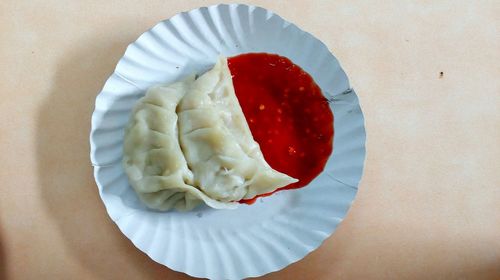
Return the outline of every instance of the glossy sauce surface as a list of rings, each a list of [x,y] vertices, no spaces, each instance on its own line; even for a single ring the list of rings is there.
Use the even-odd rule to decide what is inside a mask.
[[[272,54],[260,53],[249,53],[233,57],[228,59],[236,94],[254,138],[258,142],[267,162],[275,169],[300,180],[277,190],[297,188],[305,186],[321,173],[333,149],[333,115],[326,99],[322,94],[320,89],[309,74],[293,63],[288,58]],[[239,201],[243,203],[254,203],[257,197],[253,199]],[[273,193],[269,193],[258,196],[267,196]]]

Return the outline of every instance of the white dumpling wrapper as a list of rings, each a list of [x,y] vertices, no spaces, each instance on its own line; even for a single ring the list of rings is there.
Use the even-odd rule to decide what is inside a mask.
[[[193,175],[187,164],[179,144],[176,107],[194,80],[193,76],[184,81],[165,86],[155,86],[149,89],[145,96],[139,100],[134,109],[125,133],[123,165],[130,183],[141,200],[150,208],[163,211],[173,209],[181,211],[188,211],[199,205],[202,201],[211,207],[219,209],[235,208],[237,203],[223,203],[209,197],[192,185]]]
[[[253,198],[257,195],[271,192],[281,187],[297,181],[297,180],[287,175],[272,169],[265,160],[258,144],[253,138],[235,93],[231,75],[228,67],[226,58],[220,57],[214,68],[207,72],[196,80],[191,88],[182,99],[177,110],[179,118],[180,141],[187,163],[193,172],[195,185],[208,195],[220,201],[234,201]]]

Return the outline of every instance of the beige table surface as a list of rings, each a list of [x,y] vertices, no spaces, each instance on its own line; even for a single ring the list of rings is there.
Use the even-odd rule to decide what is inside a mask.
[[[320,248],[299,262],[261,279],[500,279],[500,1],[408,1],[298,1],[247,1],[272,9],[324,41],[342,63],[359,95],[365,116],[368,136],[366,169],[356,201],[342,225]],[[0,5],[0,161],[0,279],[186,279],[190,277],[155,263],[135,248],[119,231],[107,215],[97,192],[90,165],[88,139],[94,99],[127,45],[152,25],[181,11],[218,2],[210,1],[38,1],[1,0]]]

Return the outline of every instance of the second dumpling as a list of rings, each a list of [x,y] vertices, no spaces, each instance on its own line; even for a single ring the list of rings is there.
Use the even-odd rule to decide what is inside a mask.
[[[226,202],[252,198],[257,195],[271,192],[279,188],[298,181],[296,179],[272,169],[264,158],[258,144],[253,138],[236,96],[226,58],[220,57],[213,69],[207,72],[197,79],[181,101],[177,109],[179,120],[179,137],[181,146],[188,165],[194,176],[194,185],[209,196],[217,200]]]

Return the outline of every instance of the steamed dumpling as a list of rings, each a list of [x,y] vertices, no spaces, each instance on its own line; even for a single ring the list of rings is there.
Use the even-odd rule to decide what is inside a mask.
[[[183,211],[192,209],[203,201],[208,205],[214,208],[235,208],[235,204],[217,202],[209,197],[192,185],[193,175],[187,164],[179,144],[176,107],[194,80],[193,76],[184,81],[165,86],[156,86],[149,89],[145,97],[139,100],[134,109],[127,128],[125,132],[123,164],[130,183],[142,201],[150,208],[160,210],[168,210],[173,208]]]
[[[145,97],[140,99],[135,107],[125,134],[123,164],[132,186],[142,201],[150,208],[160,210],[168,210],[174,208],[178,210],[190,210],[202,202],[216,209],[233,208],[238,204],[234,201],[252,198],[259,194],[267,193],[297,181],[290,177],[271,168],[264,159],[258,144],[254,141],[249,128],[235,94],[226,58],[221,57],[212,69],[197,79],[190,77],[183,81],[165,86],[155,86],[148,90]]]
[[[193,172],[195,185],[211,197],[221,201],[237,201],[243,199],[250,199],[259,194],[267,193],[297,181],[290,177],[271,168],[266,162],[258,145],[254,140],[234,91],[231,75],[225,58],[221,57],[213,68],[195,81],[191,90],[187,92],[181,101],[177,110],[179,118],[180,142],[187,162]]]

